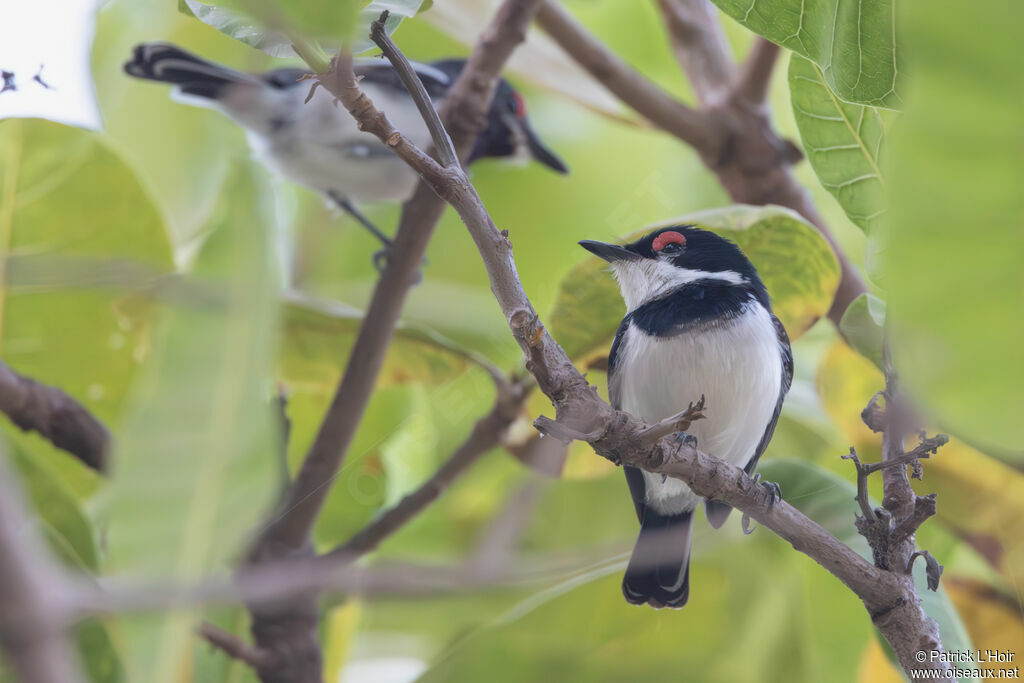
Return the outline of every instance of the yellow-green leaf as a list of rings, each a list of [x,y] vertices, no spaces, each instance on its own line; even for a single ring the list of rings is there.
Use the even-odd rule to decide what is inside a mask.
[[[171,266],[171,255],[161,215],[129,167],[98,134],[42,120],[9,120],[0,122],[0,356],[17,371],[42,382],[62,388],[108,425],[118,420],[124,401],[148,342],[147,320],[124,313],[120,293],[88,286],[91,276],[102,275],[114,262],[140,264],[165,270]],[[37,436],[15,433],[11,438],[28,451],[57,465],[54,471],[80,496],[96,486],[95,478],[77,462]],[[80,282],[68,263],[96,264],[89,274],[84,267]]]

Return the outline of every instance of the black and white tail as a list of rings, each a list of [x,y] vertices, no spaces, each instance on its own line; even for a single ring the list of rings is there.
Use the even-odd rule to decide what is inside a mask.
[[[260,83],[258,78],[223,66],[211,63],[173,45],[164,43],[146,43],[135,46],[131,60],[125,63],[124,68],[125,72],[134,77],[177,85],[181,93],[214,100],[219,99],[225,86],[242,83]]]
[[[649,604],[654,607],[669,607],[678,608],[685,605],[689,596],[689,569],[690,541],[693,519],[693,511],[672,515],[660,515],[648,507],[643,512],[640,532],[623,579],[623,593],[628,602],[638,605]]]

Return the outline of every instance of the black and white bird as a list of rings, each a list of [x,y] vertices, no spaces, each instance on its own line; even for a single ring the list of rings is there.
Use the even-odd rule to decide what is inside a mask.
[[[333,96],[319,87],[307,104],[311,83],[303,79],[309,71],[299,68],[282,68],[259,74],[245,73],[205,60],[169,43],[149,43],[136,46],[124,69],[131,76],[175,85],[174,98],[189,104],[217,109],[246,130],[250,145],[260,159],[286,179],[320,192],[355,218],[387,246],[391,242],[352,203],[401,202],[411,196],[419,177],[371,133],[359,131],[350,113],[335,105]],[[475,143],[469,161],[490,157],[524,160],[532,158],[562,174],[569,172],[564,162],[543,144],[531,127],[523,97],[505,80],[500,81],[489,111],[487,125]],[[386,60],[358,61],[354,66],[363,90],[402,132],[423,150],[430,145],[431,137],[412,100],[393,68]],[[450,59],[414,66],[432,100],[439,104],[465,65],[465,59]]]
[[[787,332],[773,314],[768,293],[752,264],[736,245],[712,233],[686,225],[658,230],[624,246],[584,240],[579,244],[612,265],[627,308],[609,355],[609,392],[612,405],[650,423],[674,416],[703,395],[706,400],[705,419],[693,422],[688,432],[702,451],[752,472],[773,434],[794,370]],[[625,474],[642,527],[623,580],[623,592],[629,603],[680,608],[688,601],[690,545],[694,511],[701,499],[681,481],[625,466]],[[705,501],[706,518],[715,529],[724,523],[732,508],[717,500]],[[763,484],[773,489],[772,495],[779,495],[775,484]]]

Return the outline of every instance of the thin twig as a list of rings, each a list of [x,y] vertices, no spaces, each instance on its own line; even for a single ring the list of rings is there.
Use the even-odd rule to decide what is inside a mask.
[[[706,418],[703,412],[706,407],[704,394],[697,402],[691,402],[686,409],[649,427],[639,435],[642,442],[648,445],[652,445],[663,437],[676,432],[687,432],[692,422]]]
[[[664,130],[684,141],[703,153],[714,154],[721,143],[720,132],[705,115],[693,109],[667,93],[610,51],[554,0],[546,0],[537,15],[537,22],[574,60],[610,91],[655,126]]]
[[[224,630],[209,622],[203,622],[198,629],[199,635],[209,642],[213,647],[222,651],[230,657],[243,662],[257,670],[268,667],[273,660],[273,654],[252,646],[237,636]]]
[[[728,43],[717,17],[717,10],[707,0],[658,0],[658,2],[675,56],[686,73],[701,104],[710,104],[723,98],[727,89],[734,79],[735,67]]]
[[[732,89],[732,95],[753,105],[763,105],[766,100],[771,80],[772,72],[776,63],[780,50],[779,46],[764,38],[758,37],[755,42],[742,66],[738,77]]]
[[[431,135],[439,161],[445,167],[457,166],[459,162],[447,130],[445,129],[421,80],[408,60],[387,34],[385,26],[390,11],[384,10],[378,19],[371,24],[371,38],[389,60],[412,98]]]
[[[85,681],[69,644],[66,631],[70,624],[65,602],[65,579],[35,533],[35,526],[29,516],[22,495],[8,466],[4,454],[0,451],[0,646],[19,680],[28,683],[73,683]]]
[[[35,431],[61,449],[73,455],[89,467],[101,472],[106,470],[111,441],[109,433],[102,423],[77,401],[58,388],[48,386],[17,373],[0,361],[0,408],[20,430]]]

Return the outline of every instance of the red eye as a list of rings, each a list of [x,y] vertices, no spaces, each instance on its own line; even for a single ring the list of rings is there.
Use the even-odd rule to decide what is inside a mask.
[[[513,111],[516,117],[520,119],[525,119],[527,111],[525,102],[519,93],[513,93],[513,97],[514,107]]]
[[[652,247],[655,252],[660,252],[667,246],[671,244],[677,244],[684,247],[686,243],[686,239],[681,233],[674,231],[667,231],[658,235],[653,242]]]

